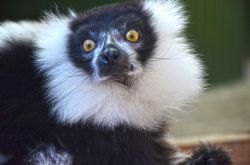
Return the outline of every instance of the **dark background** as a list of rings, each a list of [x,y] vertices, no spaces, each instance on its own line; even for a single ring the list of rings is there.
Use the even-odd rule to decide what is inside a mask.
[[[201,54],[203,59],[204,60],[209,74],[208,79],[210,84],[218,84],[244,78],[244,73],[246,62],[249,57],[250,47],[250,0],[183,0],[182,2],[187,6],[188,14],[189,12],[191,22],[188,29],[187,34],[190,39],[194,44],[197,52]],[[53,9],[57,5],[60,10],[64,10],[68,8],[72,8],[78,11],[82,11],[98,5],[106,4],[123,0],[53,0],[55,1],[47,0],[23,0],[19,1],[15,0],[0,0],[0,21],[9,20],[32,19],[36,19],[42,16],[42,11]]]

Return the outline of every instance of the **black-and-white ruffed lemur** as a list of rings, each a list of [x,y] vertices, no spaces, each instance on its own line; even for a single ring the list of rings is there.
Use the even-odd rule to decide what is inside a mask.
[[[182,154],[172,145],[166,141],[168,112],[178,109],[198,96],[204,86],[202,66],[183,34],[187,20],[181,5],[175,0],[145,0],[143,1],[133,1],[100,7],[81,13],[70,12],[66,15],[54,14],[47,14],[43,20],[38,22],[25,21],[19,22],[3,22],[0,26],[0,154],[1,164],[12,165],[152,165],[231,165],[231,161],[227,153],[220,148],[210,145],[202,145],[189,155]]]

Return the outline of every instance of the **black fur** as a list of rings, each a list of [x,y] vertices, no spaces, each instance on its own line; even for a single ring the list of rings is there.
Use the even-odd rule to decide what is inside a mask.
[[[44,103],[42,87],[43,81],[43,76],[38,74],[37,73],[33,63],[33,54],[36,49],[33,45],[32,41],[14,41],[6,41],[7,45],[6,47],[0,50],[0,121],[0,150],[5,152],[7,154],[14,154],[14,159],[19,159],[21,155],[25,154],[27,149],[35,145],[38,141],[46,136],[47,128],[43,126],[45,122],[50,126],[51,121],[48,115],[48,106]]]
[[[230,156],[220,147],[210,144],[202,144],[194,150],[194,152],[191,157],[185,164],[186,165],[232,165],[232,162]]]

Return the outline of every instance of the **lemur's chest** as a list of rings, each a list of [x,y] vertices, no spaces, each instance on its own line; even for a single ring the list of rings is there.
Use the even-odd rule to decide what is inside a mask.
[[[152,133],[129,128],[121,127],[117,128],[113,130],[107,130],[103,128],[85,127],[78,130],[75,128],[68,129],[63,135],[60,135],[60,141],[63,146],[73,155],[74,162],[77,162],[82,165],[135,165],[161,165],[166,164],[168,159],[166,153],[160,153],[163,151],[163,147],[153,140],[158,137],[157,133]]]

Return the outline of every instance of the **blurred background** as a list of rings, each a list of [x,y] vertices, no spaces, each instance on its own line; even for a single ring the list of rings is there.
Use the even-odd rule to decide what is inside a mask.
[[[187,35],[191,42],[193,42],[197,51],[201,56],[204,62],[208,72],[207,81],[209,85],[208,89],[199,102],[187,108],[189,113],[179,114],[171,129],[176,142],[184,149],[188,150],[192,147],[196,145],[199,140],[206,141],[211,141],[229,148],[237,165],[250,165],[250,157],[250,0],[181,0],[185,4],[190,18],[190,23],[187,31]],[[37,19],[42,15],[42,11],[55,8],[56,4],[63,11],[69,7],[78,11],[82,11],[98,5],[108,4],[114,2],[118,2],[118,0],[83,0],[79,1],[61,0],[42,0],[38,1],[32,0],[24,0],[20,1],[14,0],[1,0],[0,5],[0,21],[9,20],[32,19]]]

